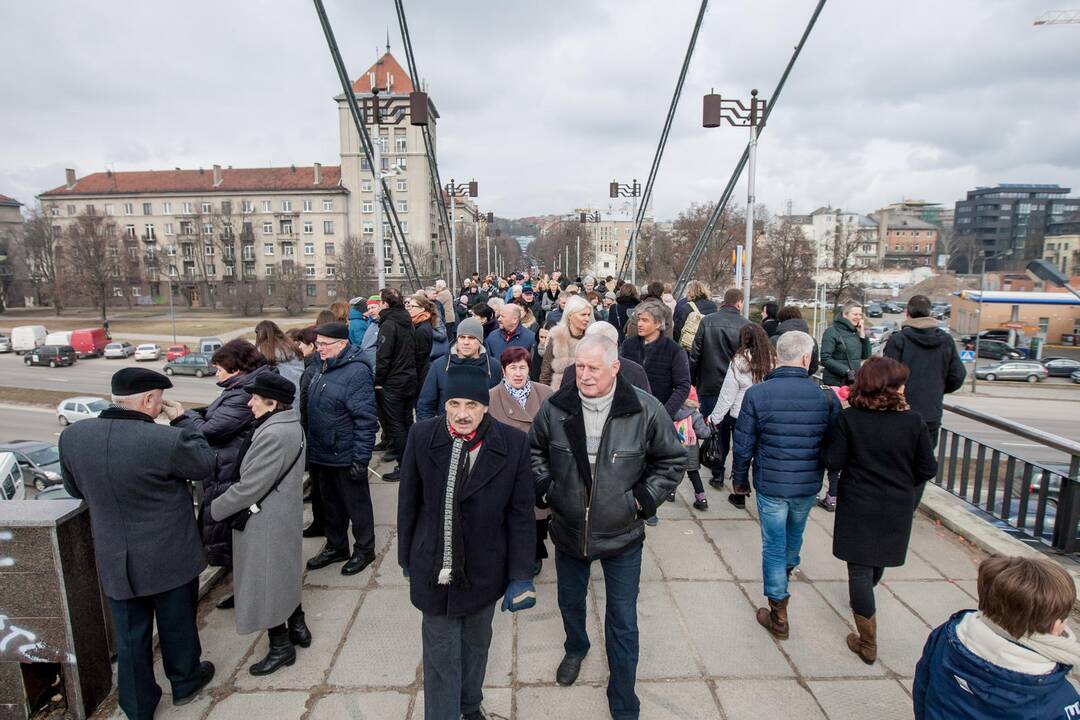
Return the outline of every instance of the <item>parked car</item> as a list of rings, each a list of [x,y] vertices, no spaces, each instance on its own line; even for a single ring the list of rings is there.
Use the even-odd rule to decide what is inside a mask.
[[[943,319],[951,316],[951,305],[947,303],[933,303],[931,309],[931,315],[936,319]]]
[[[168,375],[193,375],[199,378],[216,374],[216,369],[210,362],[210,355],[198,353],[192,353],[165,364],[164,373]]]
[[[893,302],[884,302],[880,304],[882,309],[885,313],[894,314],[898,314],[903,312],[899,305]]]
[[[981,342],[987,340],[997,340],[1008,343],[1012,340],[1012,330],[1005,328],[996,328],[979,331],[978,336]],[[966,349],[974,349],[976,337],[975,333],[961,336],[961,341],[965,346]]]
[[[219,338],[215,337],[204,337],[199,340],[198,345],[198,353],[210,356],[224,345],[223,341]]]
[[[110,343],[111,339],[104,327],[94,327],[74,330],[71,334],[70,346],[74,347],[80,359],[101,356],[106,346]]]
[[[4,444],[0,444],[0,452],[9,452],[13,453],[23,475],[24,482],[31,484],[40,491],[49,486],[62,484],[59,450],[57,446],[47,442],[19,440]]]
[[[877,303],[869,303],[864,310],[867,317],[875,318],[879,318],[883,316],[883,309],[881,305]]]
[[[160,359],[161,353],[161,348],[155,344],[144,344],[137,346],[133,357],[137,361],[156,361]]]
[[[72,331],[54,331],[47,334],[43,345],[71,345]]]
[[[191,352],[190,348],[185,344],[178,344],[169,346],[166,353],[166,358],[168,362],[187,355]]]
[[[978,357],[998,360],[1021,359],[1026,357],[1026,352],[1020,350],[1002,341],[996,340],[984,340],[979,340],[978,349]],[[974,349],[974,344],[972,344],[968,349]]]
[[[0,457],[0,500],[22,500],[25,496],[22,471],[13,452],[1,452]]]
[[[65,500],[76,499],[70,495],[65,487],[62,484],[49,487],[42,491],[40,491],[32,498],[35,500]]]
[[[1047,357],[1039,360],[1046,368],[1050,377],[1069,377],[1075,372],[1080,370],[1080,360],[1062,357]]]
[[[108,359],[125,359],[135,354],[135,346],[127,342],[114,342],[106,345],[104,349],[104,357]]]
[[[26,325],[13,328],[11,336],[11,342],[14,352],[19,355],[37,348],[45,344],[45,339],[48,333],[44,325]]]
[[[1070,376],[1071,380],[1075,383],[1080,384],[1080,370],[1078,370],[1073,372]]]
[[[976,377],[987,381],[1002,380],[1023,380],[1031,383],[1035,383],[1048,377],[1047,369],[1040,363],[1035,361],[1010,361],[1002,362],[982,367],[976,369]]]
[[[25,366],[39,366],[46,365],[53,368],[60,366],[73,366],[77,360],[77,354],[72,346],[60,346],[46,345],[27,353],[24,359]]]
[[[0,353],[7,353],[12,351],[12,347],[10,337],[0,334]]]
[[[80,420],[96,417],[105,409],[109,407],[110,403],[102,398],[90,396],[79,396],[64,400],[57,406],[58,420],[59,424],[65,426]]]
[[[895,325],[883,324],[878,324],[870,327],[866,332],[867,337],[875,344],[886,342],[895,331]]]

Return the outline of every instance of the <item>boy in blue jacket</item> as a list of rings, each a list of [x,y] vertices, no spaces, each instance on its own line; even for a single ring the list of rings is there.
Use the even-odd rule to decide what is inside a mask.
[[[915,720],[1030,720],[1080,718],[1080,697],[1065,677],[1080,660],[1080,642],[1065,624],[1077,596],[1072,577],[1059,565],[1049,560],[995,555],[980,563],[978,578],[979,611],[961,610],[931,633],[917,666],[913,690]]]

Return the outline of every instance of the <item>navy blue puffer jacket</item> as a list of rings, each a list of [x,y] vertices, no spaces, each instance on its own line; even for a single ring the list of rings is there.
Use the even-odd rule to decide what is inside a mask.
[[[369,463],[373,449],[378,425],[375,402],[374,381],[371,370],[363,360],[361,349],[349,343],[338,357],[324,361],[312,379],[308,391],[307,405],[308,428],[308,445],[307,456],[310,463],[336,467],[348,467],[355,461]]]
[[[824,467],[822,456],[826,435],[832,424],[838,419],[841,408],[836,396],[810,379],[803,368],[782,366],[770,373],[762,383],[752,386],[746,391],[734,433],[733,485],[746,486],[752,461],[754,487],[761,494],[776,497],[802,497],[816,494],[820,490]]]

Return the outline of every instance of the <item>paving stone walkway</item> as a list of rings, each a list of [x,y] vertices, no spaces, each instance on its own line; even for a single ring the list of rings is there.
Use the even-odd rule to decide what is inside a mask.
[[[753,612],[762,599],[759,526],[754,508],[739,512],[713,491],[709,511],[694,511],[689,483],[682,483],[677,501],[661,507],[659,525],[647,530],[639,607],[641,646],[637,688],[645,720],[708,720],[783,717],[805,720],[910,719],[913,672],[928,632],[958,609],[975,606],[976,565],[984,555],[920,515],[917,519],[906,566],[888,570],[877,592],[880,644],[878,663],[868,667],[846,649],[844,637],[853,629],[847,599],[845,565],[831,556],[832,515],[815,507],[807,527],[801,567],[791,588],[791,639],[777,642],[756,624]],[[303,603],[315,639],[310,649],[298,649],[297,663],[268,677],[252,678],[246,668],[266,652],[266,635],[241,637],[235,634],[232,611],[215,610],[212,601],[228,589],[221,586],[204,603],[200,626],[205,658],[214,661],[218,671],[209,691],[189,706],[173,708],[166,694],[156,717],[171,720],[210,720],[274,718],[381,720],[423,718],[420,615],[409,602],[407,585],[397,565],[395,527],[397,486],[372,478],[372,491],[377,527],[378,562],[357,576],[343,578],[337,565],[307,574]],[[595,565],[590,596],[589,631],[593,646],[576,685],[566,689],[553,683],[564,637],[557,605],[553,562],[547,562],[537,582],[538,606],[516,614],[496,612],[483,706],[494,720],[539,720],[547,718],[608,719],[605,691],[607,673],[602,628],[604,588],[599,564]],[[98,712],[100,718],[124,717],[112,704]],[[306,557],[318,551],[320,540],[305,540]],[[169,691],[158,662],[159,683]]]

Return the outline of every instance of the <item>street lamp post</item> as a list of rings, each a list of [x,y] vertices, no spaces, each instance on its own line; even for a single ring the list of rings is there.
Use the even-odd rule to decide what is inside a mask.
[[[581,226],[584,226],[579,230],[578,239],[578,273],[580,276],[580,238],[585,226],[589,223],[597,223],[601,222],[601,215],[599,211],[591,212],[581,212],[579,220]],[[596,258],[594,256],[594,262],[596,262]]]
[[[745,241],[745,271],[743,275],[743,287],[744,295],[743,316],[749,318],[752,281],[751,274],[752,265],[756,167],[757,136],[764,119],[766,101],[757,97],[758,91],[753,89],[748,107],[738,100],[724,99],[718,94],[712,92],[704,96],[703,107],[703,126],[707,128],[717,127],[726,122],[735,127],[750,127],[750,136],[748,158],[748,187]]]
[[[981,260],[980,281],[980,295],[977,313],[975,339],[974,360],[972,368],[971,385],[971,390],[973,394],[976,392],[977,384],[977,368],[978,364],[981,334],[981,316],[985,292],[985,276],[987,259],[997,259],[1008,256],[1012,254],[1012,249],[998,255],[983,255]]]
[[[478,196],[478,183],[474,180],[466,184],[456,184],[452,178],[445,189],[450,198],[451,204],[450,212],[451,220],[451,282],[455,292],[458,288],[458,275],[456,233],[456,198],[460,196],[474,198]]]
[[[612,199],[620,197],[632,197],[632,215],[636,222],[637,210],[637,203],[641,193],[641,187],[636,178],[629,184],[621,184],[614,180],[609,184],[609,194]],[[631,249],[631,283],[636,286],[637,254],[637,238],[634,238]]]

